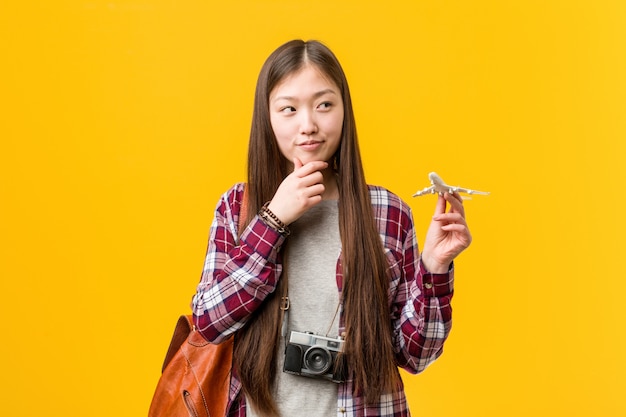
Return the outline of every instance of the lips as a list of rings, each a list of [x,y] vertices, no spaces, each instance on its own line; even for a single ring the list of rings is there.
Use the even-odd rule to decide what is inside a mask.
[[[298,144],[298,146],[305,146],[316,145],[322,143],[322,141],[310,140]]]
[[[307,151],[314,151],[321,147],[323,143],[323,141],[315,140],[307,140],[309,141],[302,142],[297,145],[300,149]]]

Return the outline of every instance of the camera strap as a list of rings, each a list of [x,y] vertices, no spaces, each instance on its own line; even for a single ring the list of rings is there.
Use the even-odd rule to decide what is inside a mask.
[[[281,335],[286,342],[288,327],[288,318],[290,306],[290,300],[288,294],[288,274],[284,273],[280,279],[283,280],[283,292],[281,298],[280,307],[281,313],[282,311]],[[286,251],[282,254],[284,255],[283,262],[283,271],[286,272],[287,268],[288,257]]]
[[[281,297],[280,309],[282,312],[282,321],[281,334],[283,338],[287,338],[288,324],[288,317],[290,305],[290,301],[287,294],[287,290],[285,290],[285,294]]]
[[[329,337],[329,334],[336,319],[340,308],[341,302],[341,298],[338,302],[333,318],[326,332],[325,337]]]
[[[282,312],[282,316],[281,335],[284,339],[287,337],[288,327],[288,318],[290,306],[290,300],[285,290],[285,294],[281,298],[280,309]],[[339,300],[334,314],[332,319],[327,330],[323,336],[328,337],[334,323],[337,318],[341,304],[341,300]]]
[[[279,307],[282,313],[281,326],[281,335],[283,339],[287,340],[288,334],[288,322],[289,312],[291,305],[290,299],[288,295],[288,274],[284,274],[280,279],[284,280],[284,288]],[[325,337],[329,337],[329,334],[337,318],[341,305],[341,295],[340,295],[333,317],[331,321],[327,330],[324,335]],[[288,270],[286,265],[288,257],[285,255],[283,262],[283,271]]]

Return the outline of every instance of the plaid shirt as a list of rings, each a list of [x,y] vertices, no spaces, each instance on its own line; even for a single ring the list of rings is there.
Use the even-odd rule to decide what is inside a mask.
[[[244,184],[235,185],[223,195],[217,206],[210,232],[210,239],[201,281],[192,302],[195,325],[205,338],[214,343],[220,343],[241,328],[269,294],[275,289],[282,270],[280,250],[286,238],[266,225],[257,215],[243,232],[237,242],[239,216]],[[397,365],[411,373],[419,373],[442,354],[443,345],[451,329],[451,300],[453,293],[453,268],[446,274],[432,274],[427,272],[419,258],[411,210],[399,197],[381,187],[369,186],[376,221],[389,263],[390,274],[389,293],[390,317],[393,327],[393,340]],[[337,416],[410,416],[402,383],[393,392],[383,395],[377,404],[366,406],[362,397],[354,394],[352,380],[338,385]],[[234,372],[232,373],[228,417],[246,417],[245,397],[241,393],[241,384]],[[338,291],[341,292],[343,279],[341,263],[338,259],[337,275]],[[340,315],[339,334],[345,330],[342,311]]]

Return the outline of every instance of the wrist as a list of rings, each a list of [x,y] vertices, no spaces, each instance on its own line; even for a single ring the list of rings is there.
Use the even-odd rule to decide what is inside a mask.
[[[268,200],[262,207],[259,211],[258,214],[265,224],[281,234],[287,236],[291,233],[288,227],[269,207],[270,202]]]
[[[422,256],[421,259],[422,263],[427,271],[432,274],[444,274],[449,272],[450,268],[451,262],[445,263],[437,262],[432,260],[431,258]]]
[[[291,220],[289,215],[285,212],[284,205],[278,204],[272,200],[265,202],[262,210],[267,210],[272,213],[287,227],[293,220]]]

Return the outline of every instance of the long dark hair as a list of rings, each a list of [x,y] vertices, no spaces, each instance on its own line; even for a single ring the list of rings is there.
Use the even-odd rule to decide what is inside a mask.
[[[391,322],[388,301],[389,284],[386,258],[375,222],[358,146],[355,119],[347,80],[339,61],[327,47],[318,41],[293,40],[281,46],[272,53],[263,65],[257,82],[248,156],[248,223],[265,202],[271,199],[288,172],[288,162],[280,152],[270,122],[269,95],[280,81],[307,65],[313,65],[338,86],[343,101],[344,115],[341,142],[335,157],[339,196],[339,225],[342,247],[343,286],[342,297],[346,329],[344,352],[357,393],[364,395],[367,403],[374,403],[396,383],[397,373],[393,354]],[[284,267],[277,290],[269,296],[247,324],[237,333],[234,354],[234,363],[245,393],[259,411],[267,415],[277,415],[276,405],[272,395],[272,385],[275,380],[281,321],[280,299],[287,281]]]

